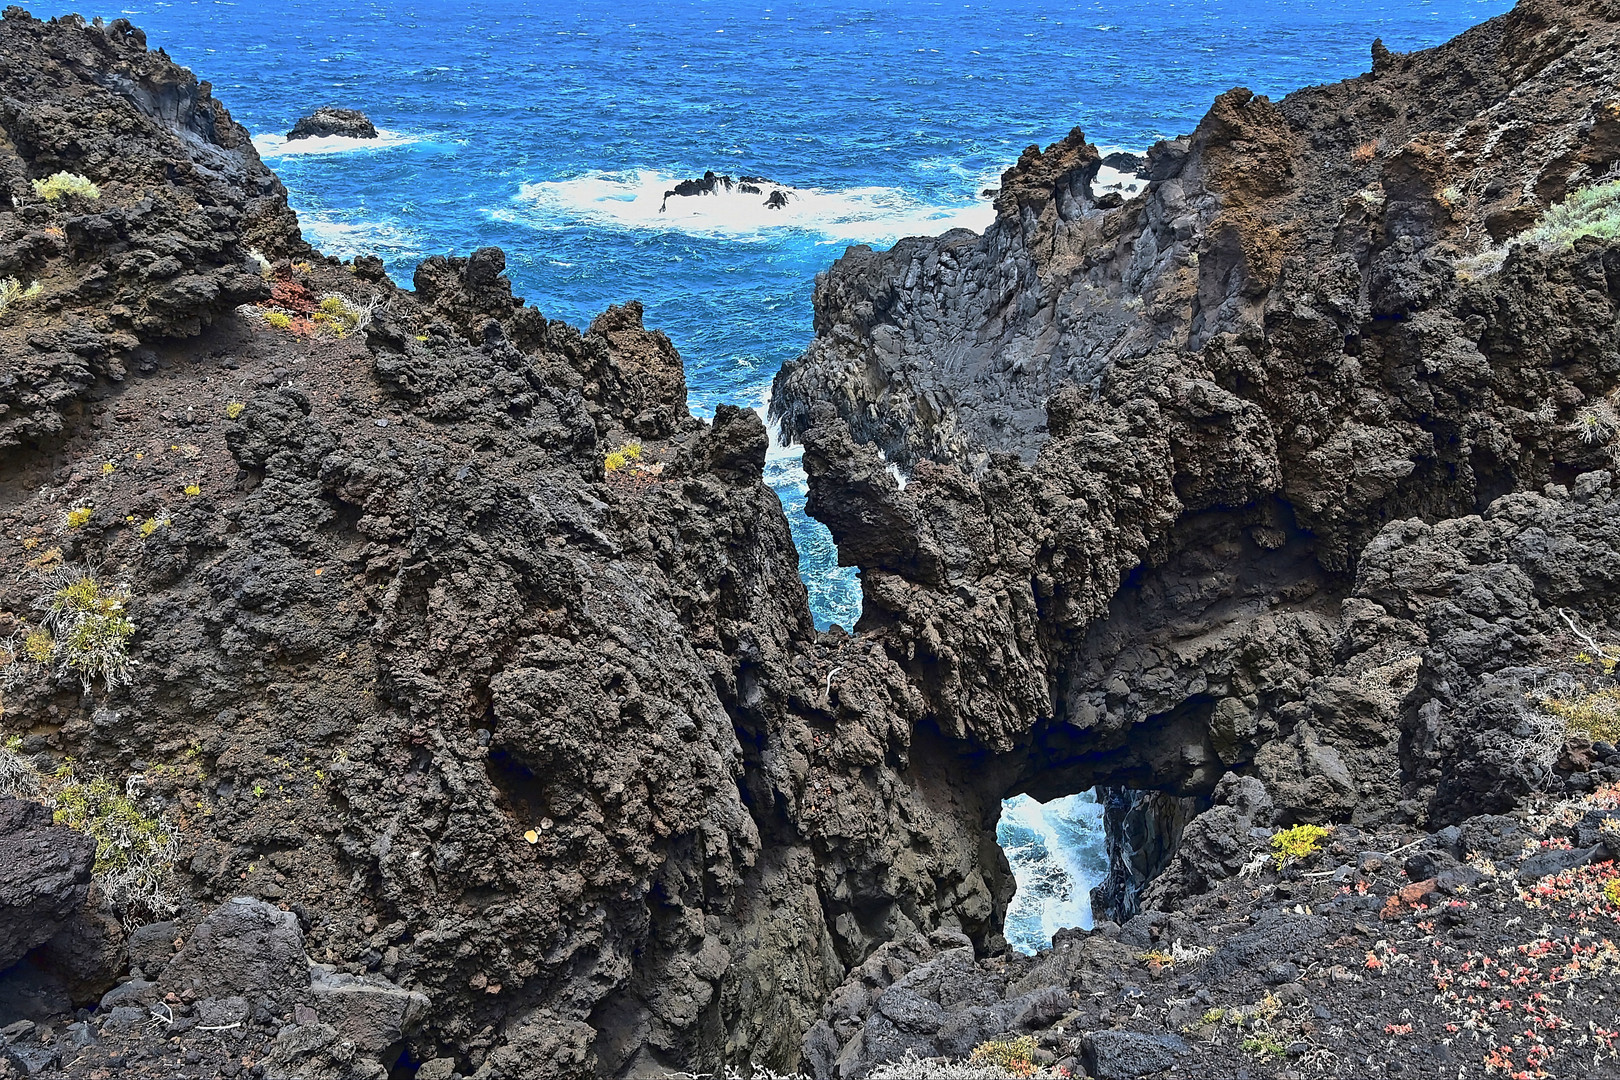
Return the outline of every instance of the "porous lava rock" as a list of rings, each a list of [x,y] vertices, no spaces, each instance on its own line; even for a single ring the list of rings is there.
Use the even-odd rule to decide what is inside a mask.
[[[311,138],[338,136],[360,139],[375,139],[379,137],[378,129],[363,111],[323,105],[310,114],[299,119],[287,136],[288,141]]]
[[[50,811],[40,803],[19,799],[0,799],[0,969],[7,968],[53,937],[84,902],[89,893],[94,844],[79,832],[52,824]]]
[[[120,785],[131,774],[176,831],[175,914],[127,946],[142,975],[109,991],[90,1044],[39,1046],[67,1075],[91,1075],[145,1040],[170,991],[198,1028],[240,1030],[228,1050],[274,1071],[377,1076],[410,1061],[482,1080],[639,1075],[740,1064],[857,1070],[904,1051],[964,1053],[972,1039],[1027,1029],[1082,1065],[1164,1059],[1097,1032],[1125,1027],[1160,1047],[1199,1017],[1165,995],[1135,1024],[1147,968],[1207,960],[1247,1002],[1308,954],[1342,1014],[1362,985],[1321,973],[1382,956],[1357,922],[1423,930],[1402,861],[1430,827],[1456,824],[1447,857],[1516,859],[1526,840],[1593,853],[1602,828],[1520,820],[1534,798],[1575,797],[1620,778],[1613,746],[1546,746],[1511,688],[1568,673],[1586,635],[1616,635],[1611,455],[1574,421],[1620,383],[1620,258],[1613,243],[1508,247],[1494,269],[1472,247],[1534,190],[1536,211],[1612,161],[1603,103],[1618,16],[1612,6],[1534,0],[1430,53],[1383,56],[1371,74],[1272,103],[1241,90],[1222,95],[1195,134],[1153,148],[1146,193],[1110,209],[1088,191],[1101,159],[1079,134],[1025,155],[1003,180],[994,228],[848,254],[817,286],[817,343],[779,379],[775,404],[804,445],[811,506],[861,572],[865,611],[855,631],[815,631],[781,503],[763,481],[767,431],[750,408],[692,417],[679,352],[627,302],[578,330],[514,297],[499,249],[425,261],[406,292],[371,258],[344,265],[303,247],[283,191],[212,96],[122,23],[38,22],[11,8],[0,26],[9,202],[0,209],[0,270],[44,283],[0,325],[11,381],[0,382],[0,609],[26,619],[60,566],[88,567],[129,587],[131,681],[114,689],[31,667],[8,669],[3,733]],[[1004,796],[1069,794],[1100,783],[1214,801],[1127,926],[1064,935],[1037,960],[1008,956],[1000,930],[1014,882],[993,833]],[[208,946],[198,926],[232,917],[237,896],[320,968],[307,992],[346,1002],[358,978],[401,1018],[396,1062],[353,1054],[392,1035],[324,1016],[287,965],[287,993],[163,982]],[[1266,869],[1265,838],[1277,823],[1331,822],[1334,866]],[[102,186],[99,201],[43,205],[28,182],[70,169]],[[1392,1046],[1357,1033],[1329,1053],[1391,1059]],[[1474,931],[1497,936],[1525,913],[1503,906]],[[1470,886],[1433,855],[1438,894]],[[1223,1042],[1213,1075],[1235,1074],[1241,1048]]]

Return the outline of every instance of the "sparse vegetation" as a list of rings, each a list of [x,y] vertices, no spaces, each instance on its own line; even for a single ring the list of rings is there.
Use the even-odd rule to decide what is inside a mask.
[[[185,495],[191,497],[195,497],[201,495],[201,490],[200,485],[193,483],[185,486],[183,490]]]
[[[1620,240],[1620,178],[1582,188],[1569,195],[1564,202],[1547,210],[1533,227],[1516,239],[1520,242],[1536,244],[1545,248],[1569,248],[1579,239],[1590,236],[1609,241]]]
[[[289,330],[292,325],[292,316],[287,312],[274,309],[263,310],[263,317],[265,322],[275,330]]]
[[[1574,731],[1586,735],[1595,741],[1620,742],[1620,687],[1606,686],[1593,689],[1579,688],[1567,697],[1550,697],[1541,699],[1540,704],[1544,709],[1563,720],[1567,731]]]
[[[54,821],[89,835],[97,844],[93,873],[109,903],[129,920],[146,921],[141,917],[162,918],[174,912],[177,903],[165,888],[178,849],[173,831],[154,809],[141,805],[142,776],[131,776],[121,791],[103,776],[81,781],[70,766],[65,764],[48,785],[47,793],[55,806]]]
[[[1374,160],[1378,151],[1378,142],[1376,139],[1367,141],[1357,146],[1350,154],[1353,163],[1360,165],[1368,164]]]
[[[987,1041],[975,1047],[969,1057],[969,1064],[999,1068],[1016,1077],[1033,1076],[1038,1069],[1033,1057],[1038,1047],[1034,1036],[1022,1036],[1016,1038]]]
[[[363,331],[371,322],[377,305],[375,300],[362,305],[339,293],[330,293],[322,296],[310,319],[316,326],[342,338],[353,332]]]
[[[108,903],[132,926],[173,914],[178,904],[167,887],[178,848],[175,833],[159,809],[143,796],[144,778],[138,774],[130,777],[121,789],[105,777],[80,778],[70,761],[64,764],[52,775],[43,775],[21,755],[22,739],[13,736],[0,745],[0,796],[30,799],[51,807],[55,823],[82,832],[95,842],[94,877]]]
[[[137,527],[138,534],[144,539],[148,539],[160,528],[166,527],[169,523],[167,518],[161,519],[154,517],[149,517]]]
[[[0,743],[0,798],[38,799],[43,789],[43,778],[20,754],[22,739],[18,736],[13,736]]]
[[[93,509],[87,506],[70,509],[64,517],[67,528],[76,529],[81,527],[89,521],[93,513]]]
[[[88,568],[67,565],[45,575],[47,590],[33,605],[42,612],[42,628],[52,641],[47,653],[42,642],[37,652],[26,638],[23,646],[29,660],[38,663],[53,662],[58,676],[77,675],[88,692],[97,677],[109,688],[128,683],[134,662],[128,655],[128,644],[136,629],[123,610],[130,594],[127,586],[105,584]]]
[[[1267,1033],[1263,1032],[1258,1032],[1243,1040],[1240,1048],[1245,1052],[1262,1057],[1270,1056],[1281,1057],[1286,1055],[1286,1049]]]
[[[77,196],[93,200],[99,199],[101,194],[98,186],[82,175],[60,171],[43,180],[33,180],[33,187],[39,196],[49,202],[53,202],[67,195]]]
[[[1589,236],[1608,241],[1620,240],[1620,178],[1589,185],[1573,193],[1562,203],[1547,209],[1533,226],[1499,245],[1490,246],[1457,262],[1459,277],[1470,280],[1489,275],[1500,269],[1508,250],[1515,244],[1530,244],[1549,250],[1568,250],[1579,239]]]
[[[235,401],[232,401],[225,406],[225,414],[228,419],[236,419],[240,417],[245,409],[244,403]]]
[[[639,441],[633,440],[624,443],[607,454],[604,459],[604,467],[609,473],[616,472],[640,461],[643,455],[643,447]]]
[[[40,294],[42,287],[37,280],[25,288],[16,277],[8,277],[0,280],[0,317],[14,304],[22,300],[30,299]]]
[[[1587,445],[1603,445],[1612,441],[1620,427],[1620,418],[1609,401],[1605,399],[1583,407],[1576,413],[1575,424],[1576,435]]]
[[[1316,853],[1331,830],[1318,825],[1302,824],[1280,831],[1271,838],[1272,857],[1277,868],[1281,869],[1287,862],[1305,858]]]

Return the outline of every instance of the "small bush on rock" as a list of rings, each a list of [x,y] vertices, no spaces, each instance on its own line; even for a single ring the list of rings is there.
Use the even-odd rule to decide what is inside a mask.
[[[143,796],[144,778],[139,774],[129,777],[122,790],[104,777],[81,779],[69,762],[52,775],[43,775],[20,754],[22,739],[13,736],[0,745],[0,797],[24,798],[52,807],[54,823],[87,834],[95,842],[94,879],[108,902],[130,926],[173,915],[178,903],[168,887],[178,848],[175,832],[159,808]]]
[[[40,294],[42,287],[37,281],[26,287],[15,277],[0,279],[0,315],[4,314],[12,305],[22,300],[30,299]]]
[[[311,315],[311,320],[316,326],[342,338],[351,333],[363,331],[371,323],[376,307],[375,301],[362,305],[339,293],[330,293],[321,297],[318,305]]]
[[[143,778],[138,774],[127,779],[123,792],[105,778],[79,779],[70,765],[64,765],[47,787],[56,823],[84,833],[95,841],[96,851],[93,873],[110,905],[129,916],[161,918],[173,913],[177,903],[166,887],[178,849],[174,832],[154,809],[143,805],[141,793]]]
[[[1569,248],[1580,238],[1590,236],[1609,241],[1620,240],[1620,179],[1585,187],[1573,193],[1562,203],[1547,210],[1535,225],[1520,237],[1523,242],[1534,243],[1547,248]]]
[[[66,195],[74,195],[94,200],[101,198],[98,186],[82,175],[60,171],[43,180],[33,180],[33,186],[37,194],[47,201],[54,201]]]
[[[98,676],[110,688],[127,683],[135,662],[128,656],[128,646],[135,628],[123,610],[129,598],[128,586],[104,584],[92,570],[69,565],[46,575],[47,593],[36,600],[35,607],[43,612],[41,623],[54,641],[51,653],[59,676],[77,675],[87,691]]]
[[[20,754],[22,742],[20,737],[13,736],[0,745],[0,798],[18,798],[32,800],[39,799],[43,785],[39,773]]]
[[[1332,830],[1322,826],[1303,824],[1280,831],[1271,838],[1272,856],[1277,868],[1281,869],[1287,862],[1307,857],[1319,851],[1323,841]]]
[[[604,460],[604,468],[609,472],[615,472],[625,468],[641,460],[643,453],[643,446],[638,440],[632,440],[624,443],[620,446],[607,454]]]

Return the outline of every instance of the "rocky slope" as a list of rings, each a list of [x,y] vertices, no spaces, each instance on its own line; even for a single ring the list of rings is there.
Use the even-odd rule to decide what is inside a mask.
[[[805,442],[814,511],[861,570],[867,611],[856,634],[814,632],[781,505],[761,480],[767,434],[747,409],[690,417],[679,354],[629,303],[577,331],[513,298],[498,249],[424,261],[404,291],[370,258],[342,265],[304,247],[282,191],[221,105],[124,22],[0,20],[1,271],[20,287],[0,319],[0,603],[8,645],[0,778],[58,796],[98,776],[175,844],[167,897],[88,888],[61,836],[27,849],[61,878],[3,956],[0,1001],[34,1027],[0,1024],[11,1071],[63,1074],[554,1077],[633,1076],[745,1063],[855,1076],[882,1056],[860,979],[894,980],[941,949],[997,970],[973,1030],[1059,1023],[1076,971],[995,958],[1012,879],[993,835],[1001,798],[1113,785],[1214,801],[1146,892],[1139,927],[1237,902],[1191,937],[1213,949],[1279,902],[1238,877],[1276,823],[1346,821],[1386,853],[1429,829],[1614,782],[1612,747],[1570,740],[1526,688],[1604,678],[1620,549],[1608,448],[1577,421],[1620,381],[1620,248],[1517,248],[1466,276],[1481,227],[1507,233],[1612,160],[1614,7],[1530,3],[1428,55],[1378,56],[1371,76],[1271,102],[1226,94],[1192,138],[1154,148],[1144,196],[1090,198],[1097,155],[1077,134],[1008,173],[994,229],[847,255],[818,289],[818,343],[778,384],[777,405]],[[32,637],[64,591],[89,578],[127,630],[128,680],[89,677]],[[1173,1020],[1085,1012],[1078,1056]],[[902,1047],[942,1053],[935,989]],[[61,171],[98,188],[49,200],[35,184]],[[359,1031],[356,994],[389,1022]],[[1354,863],[1373,893],[1396,882]]]

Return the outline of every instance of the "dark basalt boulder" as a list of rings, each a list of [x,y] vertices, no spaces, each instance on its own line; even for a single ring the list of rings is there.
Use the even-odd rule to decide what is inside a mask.
[[[289,141],[302,139],[341,136],[360,139],[378,139],[378,131],[370,119],[362,111],[328,106],[324,106],[298,120],[286,137]]]
[[[19,799],[0,800],[0,970],[9,967],[32,950],[50,940],[83,903],[89,892],[94,843],[84,834],[52,824],[51,812],[41,804]]]

